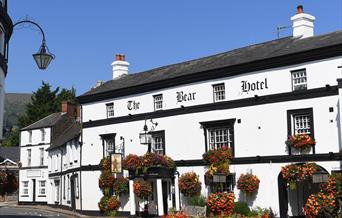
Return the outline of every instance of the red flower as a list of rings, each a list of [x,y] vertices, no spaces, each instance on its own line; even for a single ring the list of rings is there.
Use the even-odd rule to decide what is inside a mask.
[[[260,181],[258,177],[250,173],[246,173],[248,174],[241,174],[238,181],[238,189],[239,189],[244,192],[248,193],[252,193],[257,191],[258,190]]]
[[[182,174],[182,175],[179,180],[179,187],[180,191],[183,195],[187,197],[191,197],[200,195],[201,189],[201,182],[199,181],[199,177],[196,173],[192,172],[187,172],[189,173]]]

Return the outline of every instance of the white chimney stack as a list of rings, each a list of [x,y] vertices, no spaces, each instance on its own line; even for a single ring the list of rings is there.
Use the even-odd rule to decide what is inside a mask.
[[[125,55],[123,54],[116,54],[116,59],[112,64],[113,80],[119,78],[123,76],[128,75],[128,68],[129,64],[126,60],[125,62]]]
[[[314,23],[315,17],[309,14],[304,13],[302,4],[297,7],[297,14],[290,18],[293,23],[293,37],[299,37],[303,38],[310,37],[314,35]]]

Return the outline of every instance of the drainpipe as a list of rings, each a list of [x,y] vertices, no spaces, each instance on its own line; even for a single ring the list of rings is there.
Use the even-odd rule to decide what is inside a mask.
[[[80,108],[80,113],[81,111],[80,116],[81,116],[80,118],[81,134],[80,151],[80,175],[79,186],[80,207],[80,211],[82,211],[82,204],[83,200],[82,195],[82,155],[83,139],[83,121],[82,123],[83,115],[83,109],[81,105]]]

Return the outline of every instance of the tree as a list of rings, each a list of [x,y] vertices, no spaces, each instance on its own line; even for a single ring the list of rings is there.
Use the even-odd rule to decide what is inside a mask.
[[[60,86],[53,90],[51,90],[51,86],[48,83],[42,82],[42,86],[35,91],[37,92],[33,92],[31,99],[31,103],[27,104],[25,114],[18,119],[19,123],[19,129],[23,128],[53,113],[61,111],[61,102],[66,100],[76,104],[77,103],[76,92],[75,88],[73,86],[70,90],[63,88],[60,92]],[[8,137],[5,138],[3,142],[3,146],[17,146],[19,143],[19,138],[20,130],[12,130]]]

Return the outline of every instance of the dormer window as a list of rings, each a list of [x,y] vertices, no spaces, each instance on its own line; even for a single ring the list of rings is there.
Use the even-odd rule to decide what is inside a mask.
[[[108,118],[114,117],[114,103],[108,103],[107,105],[106,103],[107,117]]]
[[[306,90],[307,88],[307,82],[306,69],[301,69],[299,70],[291,71],[292,79],[292,90],[295,91],[302,90]]]

